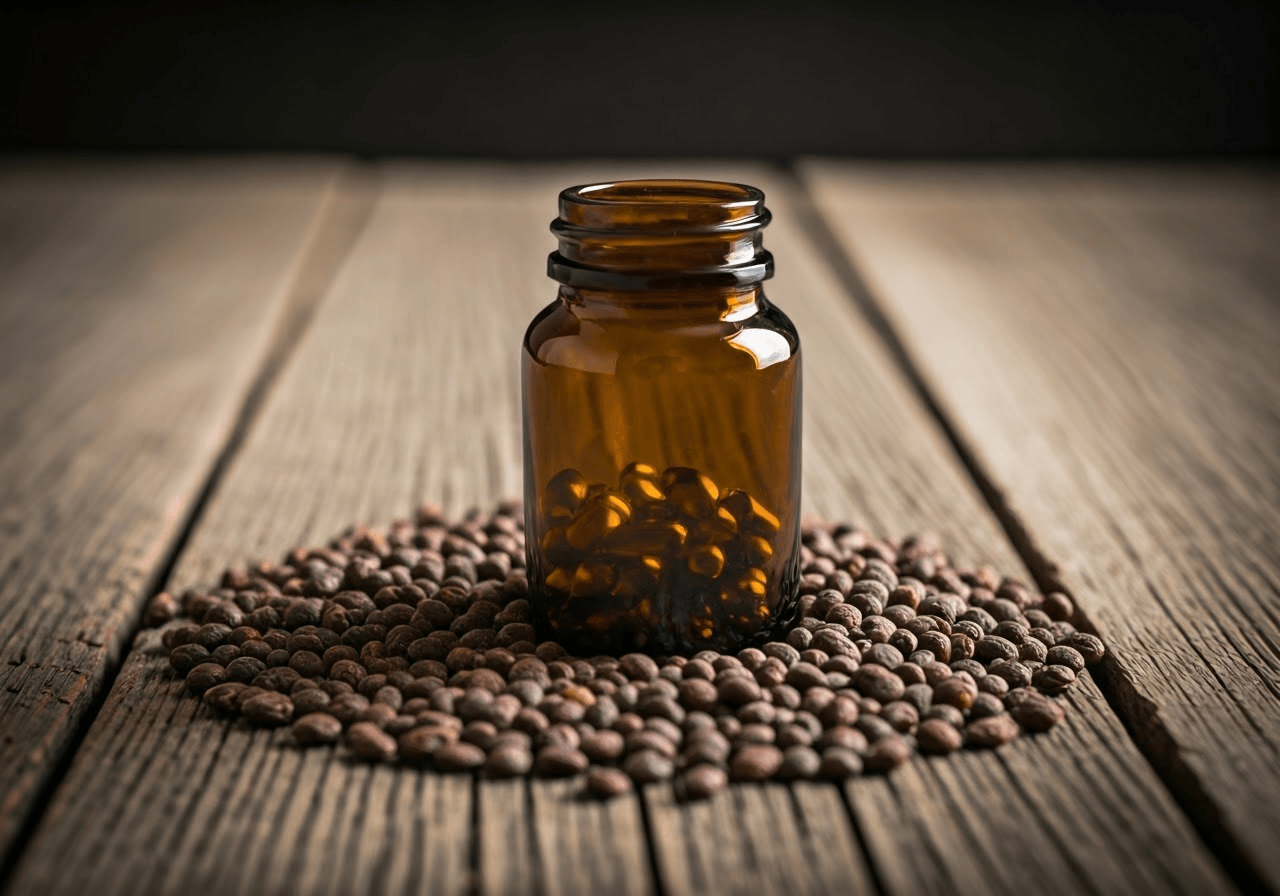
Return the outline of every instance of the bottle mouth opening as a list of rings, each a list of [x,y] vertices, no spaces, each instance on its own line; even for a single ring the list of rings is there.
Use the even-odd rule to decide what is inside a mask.
[[[683,179],[612,181],[571,187],[559,193],[559,216],[550,226],[560,246],[548,259],[548,274],[560,283],[574,287],[626,290],[677,288],[740,288],[772,276],[773,259],[762,247],[762,230],[770,221],[763,191],[745,184]]]
[[[739,183],[682,179],[652,179],[608,182],[570,187],[561,192],[559,198],[559,219],[552,229],[664,231],[668,232],[731,231],[765,226],[769,220],[762,190]]]

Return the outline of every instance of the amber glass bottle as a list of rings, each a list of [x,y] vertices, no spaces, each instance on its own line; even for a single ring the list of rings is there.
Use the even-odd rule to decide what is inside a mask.
[[[770,219],[761,190],[738,184],[684,180],[653,180],[581,186],[563,190],[553,227],[560,249],[549,257],[548,274],[561,284],[557,300],[536,316],[526,333],[522,358],[526,516],[532,610],[543,633],[579,655],[628,652],[685,653],[708,647],[729,651],[761,638],[792,612],[798,582],[801,395],[799,340],[792,323],[764,296],[762,281],[772,275],[773,259],[762,247],[762,230]]]

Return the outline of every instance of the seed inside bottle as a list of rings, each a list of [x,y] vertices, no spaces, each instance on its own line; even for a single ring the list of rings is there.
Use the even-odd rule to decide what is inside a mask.
[[[630,644],[686,648],[706,643],[714,636],[744,640],[771,625],[775,614],[769,568],[775,550],[771,539],[780,529],[778,517],[741,488],[720,489],[710,477],[695,468],[678,466],[662,469],[635,461],[621,471],[617,484],[590,482],[574,469],[563,470],[551,478],[540,503],[543,534],[538,544],[544,569],[545,615],[560,636],[577,631],[609,633]]]
[[[697,575],[713,578],[718,577],[723,571],[725,567],[725,558],[723,552],[714,545],[705,545],[694,550],[689,554],[688,564],[689,570]]]

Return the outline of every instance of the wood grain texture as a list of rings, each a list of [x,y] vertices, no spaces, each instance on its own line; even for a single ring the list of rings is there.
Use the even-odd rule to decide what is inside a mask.
[[[541,886],[548,893],[583,894],[613,893],[636,896],[654,891],[652,873],[637,874],[638,869],[649,869],[648,847],[638,799],[630,798],[602,802],[586,796],[582,780],[531,782],[531,811]],[[487,868],[481,865],[480,878],[485,878]]]
[[[294,299],[299,268],[341,164],[328,162],[203,162],[8,164],[0,167],[0,471],[0,814],[0,860],[5,856],[45,784],[120,657],[145,598],[183,526]]]
[[[477,782],[477,890],[485,895],[516,894],[539,890],[546,893],[585,894],[610,893],[644,895],[653,892],[653,875],[635,873],[649,864],[648,845],[639,798],[632,793],[602,804],[586,794],[584,777],[562,780],[481,780]]]
[[[1049,734],[1024,739],[993,754],[969,752],[915,762],[891,776],[848,783],[845,790],[871,854],[896,857],[877,866],[886,892],[1001,892],[1151,893],[1160,892],[1214,893],[1231,892],[1187,829],[1187,822],[1137,751],[1092,681],[1085,678],[1067,699],[1068,718]],[[1202,853],[1196,860],[1175,860],[1169,840]],[[1028,852],[1027,824],[1035,824],[1038,852]],[[1156,861],[1138,851],[1143,847],[1159,850],[1162,857]],[[1118,835],[1127,828],[1137,832],[1117,842]]]
[[[876,892],[864,858],[854,836],[849,816],[834,785],[806,783],[791,787],[781,784],[734,786],[701,803],[679,803],[670,787],[652,785],[646,788],[646,799],[664,892],[741,894],[778,893],[814,894],[843,893],[854,895]]]
[[[816,162],[803,169],[813,194],[949,423],[1040,560],[1042,578],[1064,582],[1109,646],[1108,683],[1131,730],[1214,844],[1272,890],[1280,885],[1280,554],[1280,212],[1280,179],[1269,169],[878,166]]]
[[[441,500],[452,513],[520,490],[515,353],[526,322],[555,292],[542,273],[557,188],[623,173],[616,167],[397,166],[387,169],[381,197],[361,238],[216,490],[174,573],[174,588],[211,580],[224,565],[325,539],[352,521],[384,522],[424,499]],[[468,792],[449,793],[438,826],[427,832],[452,859],[408,873],[408,887],[505,893],[611,887],[633,892],[742,892],[762,879],[811,892],[867,891],[876,880],[889,892],[1020,892],[1021,877],[993,879],[973,853],[1052,857],[1057,876],[1040,881],[1041,892],[1064,893],[1157,879],[1167,870],[1173,892],[1230,892],[1230,886],[1088,683],[1074,700],[1078,718],[1052,734],[991,754],[963,756],[965,775],[923,763],[883,780],[854,781],[843,794],[833,785],[736,789],[707,806],[679,806],[665,786],[600,806],[564,798],[563,784],[481,783],[475,803]],[[276,866],[306,871],[303,893],[329,885],[327,846],[359,839],[361,818],[397,819],[395,799],[419,780],[415,774],[386,769],[396,786],[369,787],[367,769],[325,752],[286,759],[266,749],[267,737],[234,727],[196,733],[194,704],[135,651],[126,667],[153,696],[144,727],[123,712],[125,695],[113,692],[16,872],[14,893],[44,892],[48,880],[81,887],[118,867],[145,867],[157,838],[174,854],[196,857],[227,891],[257,886],[242,856],[246,830],[266,832]],[[790,182],[756,166],[696,172],[762,183],[777,217],[767,239],[781,262],[770,292],[795,320],[804,340],[807,397],[805,485],[807,509],[899,536],[926,526],[937,531],[960,560],[1020,570],[1015,553],[879,337],[850,304],[840,282],[805,235],[804,206]],[[173,807],[163,815],[148,809],[130,778],[100,773],[127,745]],[[355,891],[383,888],[378,865],[363,851],[346,868],[344,881]],[[144,879],[139,893],[181,891],[186,864]],[[475,826],[475,878],[465,881],[456,857]],[[267,821],[304,804],[312,809],[308,825],[284,826]],[[1146,808],[1145,816],[1089,812],[1121,798]],[[975,824],[960,837],[946,807],[964,807]],[[1060,785],[1019,780],[1048,766],[1067,779]],[[627,166],[626,174],[667,174],[671,167]],[[849,802],[869,852],[863,853],[843,800]],[[640,819],[647,821],[652,857],[640,844]],[[309,763],[315,784],[292,783]],[[935,843],[928,863],[919,858],[920,841]],[[566,849],[577,864],[551,867]],[[732,855],[757,871],[732,870]],[[222,816],[213,828],[192,822]],[[1083,741],[1090,763],[1076,761]],[[82,861],[60,862],[74,848]]]

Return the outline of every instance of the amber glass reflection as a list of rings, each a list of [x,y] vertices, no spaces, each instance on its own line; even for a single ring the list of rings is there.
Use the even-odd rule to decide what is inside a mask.
[[[526,335],[523,356],[526,517],[532,607],[543,633],[582,655],[642,650],[658,654],[735,648],[762,638],[791,613],[798,579],[801,380],[798,336],[787,317],[767,300],[760,283],[772,272],[772,261],[761,245],[761,230],[768,221],[761,192],[745,186],[692,181],[646,181],[573,188],[560,195],[560,217],[551,227],[561,241],[548,270],[562,284],[557,299],[534,319]]]

